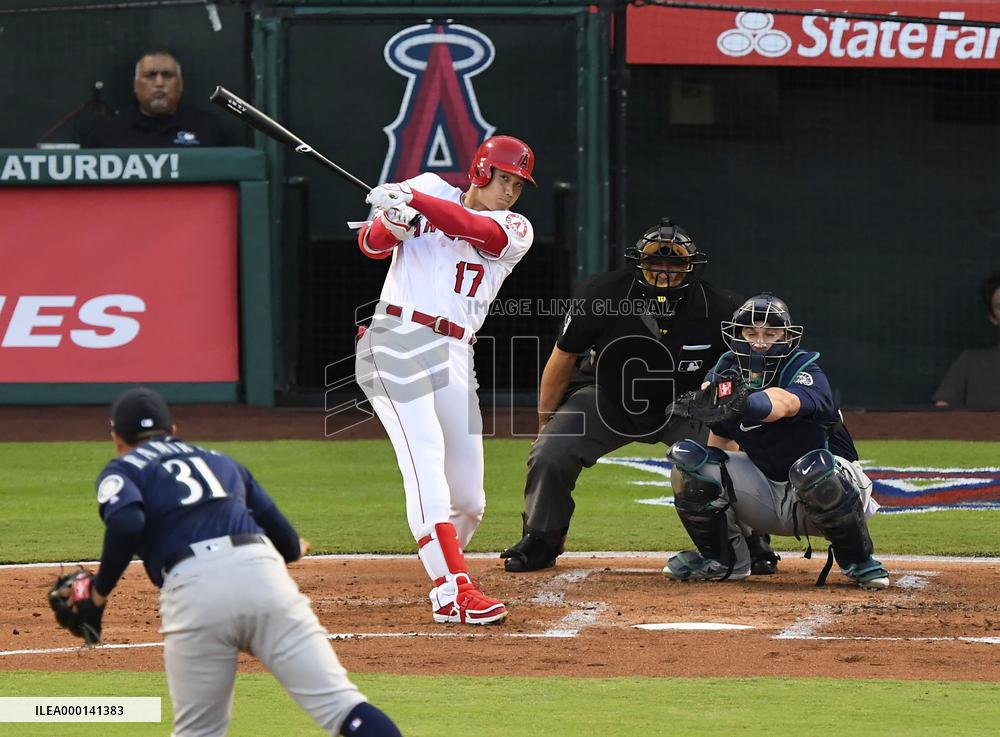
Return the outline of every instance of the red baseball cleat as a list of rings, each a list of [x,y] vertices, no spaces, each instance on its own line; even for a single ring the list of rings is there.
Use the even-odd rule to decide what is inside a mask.
[[[478,625],[497,624],[506,619],[508,612],[504,604],[483,594],[466,573],[455,574],[453,581],[448,581],[432,590],[430,597],[434,609],[433,614],[434,621],[438,623],[461,623]]]

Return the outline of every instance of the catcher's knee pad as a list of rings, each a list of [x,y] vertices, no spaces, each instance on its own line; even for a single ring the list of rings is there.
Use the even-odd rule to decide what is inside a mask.
[[[795,492],[797,498],[809,511],[824,512],[835,508],[843,502],[845,498],[852,495],[860,496],[852,483],[845,484],[841,474],[839,474],[834,456],[827,449],[817,449],[807,453],[793,463],[789,471],[789,481]]]
[[[706,447],[691,439],[684,439],[673,444],[668,451],[667,456],[674,466],[698,478],[707,478],[700,471],[708,464],[720,465],[728,460],[726,453],[720,449],[712,447]]]
[[[729,504],[721,483],[706,473],[706,465],[719,465],[726,460],[725,452],[715,448],[705,447],[694,441],[686,439],[676,442],[668,451],[668,458],[673,462],[672,481],[676,508],[680,511],[701,515],[713,515],[725,510]]]
[[[873,546],[868,531],[863,509],[862,496],[851,475],[839,467],[833,455],[826,449],[817,449],[806,454],[794,463],[789,472],[789,482],[808,517],[832,543],[837,561],[844,569],[854,563],[866,561],[873,554]]]
[[[721,561],[729,556],[728,545],[723,543],[728,523],[724,515],[729,506],[729,501],[721,483],[705,473],[705,466],[712,464],[719,465],[725,458],[724,453],[713,448],[706,448],[691,440],[682,440],[672,446],[667,456],[675,463],[671,475],[675,507],[687,532],[702,554],[706,557]]]

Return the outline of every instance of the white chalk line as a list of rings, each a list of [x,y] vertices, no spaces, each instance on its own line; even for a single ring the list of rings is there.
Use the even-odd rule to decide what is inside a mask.
[[[578,636],[580,628],[595,624],[608,605],[604,602],[572,602],[573,609],[553,626],[540,633],[499,633],[500,637],[517,638],[572,638]],[[547,586],[530,599],[531,603],[546,605],[560,605],[565,603],[565,586],[583,581],[595,571],[588,569],[575,569],[560,574],[547,581]],[[473,635],[474,631],[464,630],[460,632],[404,632],[328,633],[327,639],[335,641],[356,640],[374,638],[408,638],[425,637],[432,638],[465,637]],[[85,651],[85,646],[1,651],[0,656],[29,655],[44,655]],[[163,647],[163,641],[156,642],[96,645],[93,650],[120,650],[142,648]]]
[[[857,607],[844,607],[835,612],[832,605],[813,605],[810,609],[810,613],[803,616],[776,634],[771,637],[777,640],[819,641],[881,641],[936,642],[957,641],[982,644],[1000,644],[1000,637],[966,636],[879,636],[815,635],[815,631],[835,622],[841,614],[847,614],[855,612]],[[902,598],[912,598],[915,592],[926,588],[930,582],[926,579],[939,575],[939,571],[911,571],[894,582],[892,586],[903,590]]]
[[[327,640],[340,641],[385,638],[466,638],[478,633],[467,629],[462,631],[446,632],[372,632],[328,633]],[[88,649],[85,645],[65,647],[0,651],[0,656],[35,655],[45,655],[67,653],[77,653],[89,650],[122,650],[152,648],[163,648],[163,641],[97,645]],[[501,637],[514,638],[571,638],[577,636],[578,630],[560,630],[552,629],[542,633],[498,633]],[[488,626],[482,626],[481,630],[490,630]],[[484,631],[483,634],[492,634]]]
[[[837,620],[829,605],[813,606],[811,612],[775,634],[772,639],[784,640],[879,641],[957,641],[982,644],[1000,644],[1000,637],[964,636],[945,636],[931,637],[814,635],[816,630]],[[529,639],[540,638],[575,638],[582,627],[593,626],[607,608],[607,602],[582,601],[571,604],[575,608],[553,626],[540,633],[499,633],[500,637]],[[565,604],[565,589],[561,586],[582,581],[597,571],[593,569],[572,569],[549,579],[547,587],[531,597],[530,603],[552,606]],[[390,632],[328,633],[327,639],[337,641],[383,638],[427,638],[468,637],[474,633],[466,629],[460,632]],[[938,575],[939,571],[912,571],[897,580],[893,585],[908,592],[926,588],[926,577]],[[0,656],[61,654],[86,650],[85,646],[0,651]],[[154,642],[98,645],[91,650],[121,650],[163,647],[163,641]],[[886,559],[921,561],[989,561],[983,558],[971,559],[924,556],[905,558],[901,556],[881,556]],[[309,556],[314,559],[330,558],[371,560],[401,558],[413,558],[411,556],[345,555]],[[663,554],[635,553],[624,555],[615,553],[566,554],[566,557],[597,557],[601,556],[645,558]],[[600,572],[617,573],[650,573],[646,568],[616,568]],[[41,567],[65,564],[35,563],[29,564],[0,566],[0,568]]]
[[[605,602],[576,601],[568,604],[573,608],[555,624],[540,634],[526,635],[532,637],[571,638],[577,636],[581,628],[596,624],[607,607]],[[535,594],[529,601],[531,603],[552,606],[565,604],[565,586],[581,582],[595,572],[593,569],[573,569],[557,575],[547,581],[546,586]]]
[[[931,556],[884,554],[878,554],[878,560],[915,563],[948,563],[1000,565],[1000,557]],[[625,559],[666,559],[678,551],[610,551],[574,552],[570,551],[562,554],[559,558],[567,560],[610,558]],[[414,554],[325,554],[309,555],[302,559],[305,562],[316,560],[352,560],[381,561],[404,560],[415,561],[418,557]],[[0,564],[0,570],[7,569],[11,570],[37,568],[88,566],[96,566],[100,561],[58,561],[54,562],[14,563]],[[482,560],[499,559],[499,552],[488,552],[484,553],[465,553],[467,559]],[[800,558],[804,556],[801,551],[778,551],[783,558]],[[142,561],[134,560],[131,564],[140,564]]]

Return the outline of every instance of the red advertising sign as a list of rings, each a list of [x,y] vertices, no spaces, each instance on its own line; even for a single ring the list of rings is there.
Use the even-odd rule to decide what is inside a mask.
[[[155,186],[18,188],[0,188],[0,369],[0,382],[233,382],[239,380],[237,299],[238,190],[233,185],[163,185]]]
[[[631,64],[897,67],[920,68],[999,68],[1000,28],[963,26],[963,20],[1000,21],[1000,2],[947,2],[915,0],[896,2],[847,0],[836,6],[828,5],[823,9],[830,12],[872,13],[948,20],[947,24],[835,18],[819,15],[777,15],[765,12],[704,11],[654,6],[628,6],[627,27],[627,61]],[[812,11],[819,5],[811,0],[786,0],[779,4],[782,9]],[[739,4],[756,7],[776,7],[765,0],[750,0]]]

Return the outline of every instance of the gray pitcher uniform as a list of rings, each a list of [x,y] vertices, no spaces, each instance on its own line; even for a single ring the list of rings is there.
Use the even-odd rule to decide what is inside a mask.
[[[255,655],[297,701],[330,735],[340,734],[346,717],[361,704],[375,712],[347,676],[308,601],[289,575],[285,564],[300,557],[299,535],[248,470],[229,457],[161,433],[132,447],[105,466],[97,481],[98,508],[108,530],[95,589],[104,596],[110,593],[133,553],[140,554],[151,582],[161,588],[160,599],[165,666],[174,712],[174,737],[225,735],[231,715],[237,660],[240,651]],[[129,413],[145,417],[136,426],[148,428],[170,427],[166,406],[153,392],[140,388],[124,395],[113,410],[117,432],[128,437]],[[398,735],[398,731],[358,731],[343,734]]]
[[[745,411],[743,415],[711,425],[714,435],[738,443],[742,451],[725,451],[689,440],[677,442],[667,455],[674,463],[672,478],[677,513],[698,549],[672,557],[664,571],[668,577],[683,580],[717,580],[747,576],[751,559],[743,534],[749,528],[760,534],[823,536],[831,542],[830,550],[847,577],[867,589],[888,587],[888,573],[872,556],[874,551],[866,521],[879,507],[871,496],[871,483],[857,463],[858,455],[840,415],[827,379],[818,362],[819,354],[797,348],[802,328],[793,325],[784,302],[768,294],[749,299],[722,328],[732,350],[723,355],[705,380],[712,382],[728,376],[742,376],[758,393],[774,386],[798,397],[800,408],[795,415],[768,422]],[[790,337],[765,353],[755,353],[739,335],[742,327],[781,327]],[[833,558],[829,558],[817,584],[823,584]],[[752,393],[746,407],[754,406]]]

